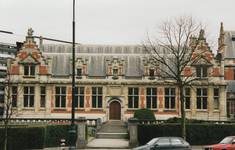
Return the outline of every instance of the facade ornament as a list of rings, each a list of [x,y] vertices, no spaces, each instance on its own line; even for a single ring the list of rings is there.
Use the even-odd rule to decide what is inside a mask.
[[[28,29],[27,35],[28,33],[28,36],[32,36],[34,31],[33,30],[31,27]]]

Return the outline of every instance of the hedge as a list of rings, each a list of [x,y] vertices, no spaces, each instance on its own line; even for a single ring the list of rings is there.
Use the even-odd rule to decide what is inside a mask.
[[[155,116],[152,110],[146,109],[138,109],[140,110],[136,110],[134,113],[134,118],[136,118],[140,120],[156,120],[155,117]]]
[[[28,128],[12,128],[8,129],[8,149],[11,150],[17,150],[30,149],[43,148],[44,142],[44,131],[45,131],[43,127],[32,127]],[[0,142],[2,143],[0,149],[3,149],[4,133],[4,129],[1,128],[0,131]]]
[[[9,150],[14,150],[33,149],[41,149],[47,147],[59,147],[60,145],[60,139],[65,139],[66,141],[65,145],[68,145],[69,133],[68,133],[70,125],[50,125],[46,126],[42,126],[32,127],[28,126],[24,127],[13,127],[9,128],[8,137],[8,144]],[[3,149],[4,133],[4,129],[0,127],[0,149]]]
[[[186,140],[192,145],[201,145],[214,144],[220,142],[224,137],[228,136],[235,135],[235,124],[189,124],[187,125],[186,126],[186,135],[187,133]],[[180,124],[162,124],[160,125],[138,125],[138,136],[139,144],[142,145],[146,144],[147,142],[153,138],[157,137],[168,136],[181,136],[181,131]]]

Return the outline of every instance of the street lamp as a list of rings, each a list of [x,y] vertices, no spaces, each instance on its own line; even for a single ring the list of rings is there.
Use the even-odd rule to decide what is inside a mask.
[[[69,149],[72,150],[76,148],[76,143],[77,133],[76,126],[74,122],[75,116],[75,0],[73,0],[73,13],[72,30],[72,105],[71,118],[71,122],[70,133],[69,131],[70,135],[70,145]]]

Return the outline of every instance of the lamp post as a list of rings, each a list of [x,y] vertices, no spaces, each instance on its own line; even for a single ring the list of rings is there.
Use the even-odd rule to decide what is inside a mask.
[[[75,116],[75,0],[73,0],[73,13],[72,30],[72,105],[71,118],[71,122],[70,133],[69,131],[70,135],[70,145],[69,149],[72,150],[74,150],[76,147],[76,139],[77,133],[76,126],[74,122]]]

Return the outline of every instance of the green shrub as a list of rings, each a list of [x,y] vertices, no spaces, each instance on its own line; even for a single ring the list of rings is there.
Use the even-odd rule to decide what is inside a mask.
[[[134,118],[136,118],[140,120],[156,120],[155,117],[155,116],[153,112],[154,111],[152,111],[148,109],[139,109],[140,110],[136,110],[134,113]]]
[[[69,137],[69,131],[70,125],[48,125],[49,126],[28,127],[30,126],[20,127],[13,127],[9,128],[9,132],[8,143],[9,150],[13,150],[34,149],[41,149],[47,147],[58,147],[60,146],[60,142],[61,138],[66,140],[66,145],[68,145]],[[3,149],[4,133],[4,129],[0,127],[0,149]]]
[[[173,117],[168,119],[164,122],[167,123],[181,123],[181,118],[175,117]],[[186,123],[205,123],[207,122],[203,120],[189,119],[185,118],[187,119],[185,119]]]
[[[224,137],[232,135],[235,135],[235,124],[212,124],[205,123],[201,124],[187,124],[186,127],[186,131],[187,135],[186,136],[186,140],[192,145],[204,145],[217,143],[221,141]],[[157,137],[166,136],[181,136],[181,131],[180,124],[161,124],[159,125],[138,125],[138,139],[140,144],[142,145],[147,143],[147,142],[153,138]]]
[[[23,127],[21,128],[9,128],[8,131],[8,149],[11,150],[17,150],[30,149],[34,149],[43,148],[44,144],[44,127]],[[0,139],[1,143],[3,143],[4,139],[4,130],[2,127],[0,130]],[[1,149],[2,149],[3,144],[1,144],[0,150]]]
[[[49,125],[46,127],[45,138],[45,147],[59,147],[60,145],[60,141],[61,139],[65,139],[65,144],[68,145],[69,137],[69,133],[70,125]]]

